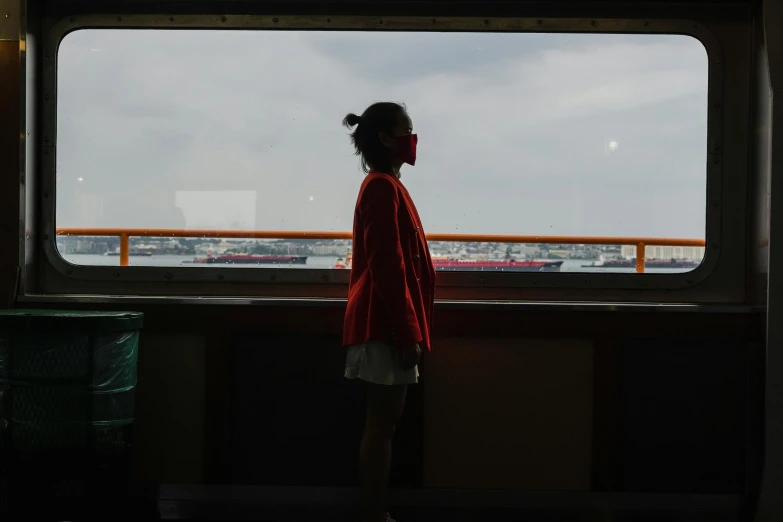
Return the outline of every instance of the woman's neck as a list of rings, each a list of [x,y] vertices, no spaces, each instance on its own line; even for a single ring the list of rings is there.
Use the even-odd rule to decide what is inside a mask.
[[[399,166],[393,166],[382,168],[371,168],[371,170],[376,172],[385,173],[398,179],[402,178],[400,173],[401,165]]]

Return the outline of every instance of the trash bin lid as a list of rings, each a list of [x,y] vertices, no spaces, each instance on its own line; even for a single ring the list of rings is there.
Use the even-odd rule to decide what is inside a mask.
[[[130,312],[63,310],[38,310],[9,309],[0,311],[0,332],[8,330],[36,330],[53,332],[59,330],[76,330],[94,332],[127,331],[137,330],[143,327],[144,313],[136,312]]]

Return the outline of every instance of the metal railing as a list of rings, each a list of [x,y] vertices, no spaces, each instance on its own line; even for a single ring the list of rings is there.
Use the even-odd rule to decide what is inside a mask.
[[[350,240],[353,235],[349,232],[306,231],[268,231],[212,230],[144,229],[121,228],[57,228],[57,236],[120,237],[120,266],[128,266],[130,254],[130,237],[214,238],[227,239],[294,239],[325,240]],[[645,246],[693,247],[703,247],[707,244],[701,239],[618,237],[560,236],[510,235],[438,233],[426,234],[427,241],[530,244],[611,245],[625,246],[636,245],[636,272],[643,273],[645,269]]]

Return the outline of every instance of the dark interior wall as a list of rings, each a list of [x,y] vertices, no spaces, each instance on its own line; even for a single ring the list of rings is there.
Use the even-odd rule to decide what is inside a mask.
[[[765,383],[765,394],[764,473],[758,505],[758,520],[779,520],[783,515],[783,497],[779,494],[783,486],[783,378],[783,324],[780,319],[783,312],[781,301],[783,294],[783,279],[772,273],[768,279],[767,297],[766,345],[765,362],[766,366]],[[783,132],[774,130],[774,124],[783,121],[783,104],[781,100],[783,81],[783,34],[780,30],[780,21],[783,17],[783,3],[765,0],[762,4],[764,23],[764,37],[768,62],[768,72],[772,94],[777,93],[771,100],[771,120],[773,124],[770,140],[771,159],[770,188],[770,214],[769,267],[783,266],[783,219],[781,211],[783,207]]]
[[[19,59],[19,41],[15,39],[2,39],[8,34],[0,34],[0,159],[0,243],[3,247],[0,257],[0,307],[10,307],[13,303],[18,279],[19,257],[19,246],[20,200],[19,180],[20,172],[20,145],[19,139],[21,116],[20,109],[21,105],[20,80],[21,71]],[[11,24],[5,23],[2,28],[6,33],[10,32]]]
[[[461,324],[456,335],[437,337],[434,352],[422,363],[422,383],[413,388],[398,436],[392,483],[397,486],[434,488],[705,493],[743,492],[753,454],[748,435],[761,429],[754,416],[752,384],[763,370],[759,364],[758,315],[692,314],[604,314],[598,318],[571,313],[552,314],[440,311],[437,318],[440,325]],[[361,385],[343,379],[344,353],[340,347],[339,321],[324,329],[323,317],[340,316],[342,309],[236,310],[232,313],[146,307],[147,323],[141,345],[134,473],[138,480],[153,483],[232,483],[269,485],[348,486],[356,483],[356,459],[364,406]],[[539,325],[538,335],[527,334],[531,323]],[[300,317],[301,323],[283,321],[283,316]]]
[[[230,424],[232,453],[227,464],[231,483],[251,484],[351,486],[356,482],[356,459],[362,426],[363,402],[360,387],[342,378],[344,367],[339,337],[332,335],[285,334],[281,335],[238,335],[233,346],[233,374]]]
[[[687,342],[662,340],[650,342],[625,342],[621,353],[622,419],[622,484],[625,491],[709,493],[728,493],[744,491],[745,483],[750,374],[749,370],[755,346],[740,342]]]
[[[421,369],[422,385],[411,388],[406,417],[398,433],[399,451],[395,460],[393,483],[407,487],[542,490],[589,490],[591,477],[592,395],[592,345],[584,341],[440,338],[437,343],[442,349],[428,357]],[[235,483],[348,486],[356,484],[356,459],[363,422],[363,386],[343,379],[344,357],[339,337],[315,335],[242,335],[234,346],[234,396],[232,402],[232,437],[231,480]]]
[[[143,332],[140,345],[136,402],[136,420],[134,428],[134,443],[133,476],[140,481],[155,483],[201,483],[204,477],[205,425],[207,421],[205,411],[205,336],[197,332],[163,333]]]
[[[421,387],[424,401],[422,426],[424,446],[423,461],[423,486],[435,488],[513,489],[518,490],[587,491],[591,489],[593,419],[593,342],[586,339],[563,340],[559,339],[493,338],[491,334],[481,338],[446,338],[439,340],[440,350],[432,355],[425,365]]]
[[[767,287],[769,268],[770,206],[772,115],[773,95],[770,82],[768,55],[764,35],[763,20],[759,13],[754,17],[753,34],[753,49],[754,77],[752,83],[753,108],[752,127],[753,144],[751,165],[750,210],[751,233],[750,237],[749,254],[750,258],[749,287],[751,298],[757,304],[766,305]]]

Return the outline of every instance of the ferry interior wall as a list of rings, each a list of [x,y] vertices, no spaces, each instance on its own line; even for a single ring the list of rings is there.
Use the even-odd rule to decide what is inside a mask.
[[[480,171],[485,151],[506,148],[511,162],[502,181],[521,188],[530,205],[543,197],[539,179],[523,176],[580,152],[580,141],[543,161],[526,162],[530,149],[547,147],[546,138],[500,139],[507,118],[514,124],[605,102],[606,112],[571,123],[566,117],[556,128],[599,133],[631,100],[655,98],[657,104],[681,87],[698,102],[700,155],[691,163],[707,174],[693,191],[700,227],[686,243],[643,231],[618,234],[587,228],[605,239],[542,237],[550,232],[546,215],[528,228],[485,230],[464,220],[460,230],[425,225],[434,257],[436,246],[462,241],[465,245],[483,242],[478,234],[532,234],[528,239],[483,235],[517,258],[542,258],[557,270],[438,270],[431,352],[422,355],[420,384],[409,386],[406,407],[395,436],[388,501],[393,516],[402,521],[783,521],[783,280],[770,272],[783,264],[783,103],[773,94],[783,84],[783,0],[0,0],[0,512],[3,520],[357,520],[359,444],[365,419],[365,389],[344,376],[346,354],[341,344],[350,265],[341,253],[334,267],[157,264],[143,249],[168,244],[195,250],[187,259],[216,254],[198,250],[208,235],[215,246],[249,238],[258,250],[236,255],[313,255],[314,249],[346,244],[361,173],[340,119],[398,88],[421,135],[419,166],[407,172],[423,215],[446,197],[448,178],[438,178],[438,190],[414,177],[438,170],[438,160]],[[177,205],[201,205],[205,213],[240,207],[246,185],[226,181],[247,157],[236,141],[278,144],[306,126],[350,166],[301,205],[326,205],[303,234],[305,254],[291,248],[284,225],[271,218],[244,226],[245,238],[229,223],[224,234],[151,221],[167,175],[178,179]],[[494,101],[521,74],[543,94],[559,87],[545,75],[569,52],[585,58],[562,78],[588,78],[590,86],[562,105],[539,103],[517,92],[519,106]],[[506,65],[552,34],[572,38],[562,49],[541,51],[546,62],[522,61],[522,73],[508,69],[486,88],[475,71],[496,72],[481,48],[448,47],[462,38],[501,43],[492,48]],[[327,148],[284,155],[288,179],[259,184],[257,201],[286,201],[302,170],[316,172]],[[603,159],[644,149],[626,144],[623,129],[637,128],[641,144],[652,131],[635,111],[613,120],[615,134],[597,137]],[[651,249],[677,245],[703,249],[695,270],[654,270]],[[704,74],[692,86],[662,36],[696,42]],[[626,269],[580,272],[567,253],[600,245],[603,262],[622,251]],[[200,186],[187,180],[207,160],[167,154],[184,142],[226,171]],[[344,226],[332,227],[329,183],[349,186]],[[667,137],[655,154],[669,155],[694,128],[664,122]],[[446,97],[476,90],[453,110],[466,116],[430,125]],[[678,174],[645,177],[651,188],[673,183],[672,200],[654,204],[676,210]],[[203,84],[188,79],[217,77],[226,92],[202,104]],[[83,189],[95,178],[120,180],[111,198]],[[552,196],[551,213],[574,207],[570,186]],[[588,57],[593,37],[607,53],[596,70]],[[449,155],[427,159],[427,151],[447,150],[452,136],[468,136]],[[123,207],[127,223],[90,220]],[[646,209],[617,201],[643,227]],[[388,58],[395,81],[372,83],[388,72],[374,65]],[[227,191],[229,203],[207,202],[208,190]],[[366,81],[334,83],[366,67]],[[293,114],[301,125],[282,129],[275,120]],[[320,112],[298,93],[320,93]],[[261,37],[262,52],[244,53],[243,46]],[[105,258],[65,250],[102,248]],[[423,65],[434,70],[421,80],[409,80]],[[63,180],[83,183],[81,200]],[[95,48],[84,35],[99,35],[107,46]],[[215,99],[214,120],[199,120]],[[638,34],[650,47],[625,44]],[[244,81],[260,95],[239,94]],[[624,67],[647,80],[633,84]],[[283,83],[301,73],[310,83]],[[127,165],[147,165],[146,178]],[[580,219],[602,215],[591,206]]]

